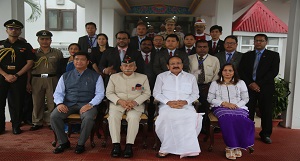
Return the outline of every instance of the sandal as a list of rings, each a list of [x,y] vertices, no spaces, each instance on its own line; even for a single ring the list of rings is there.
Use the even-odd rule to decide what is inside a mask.
[[[169,153],[164,153],[158,152],[156,155],[157,158],[166,158],[168,154]]]
[[[236,160],[236,157],[233,149],[225,148],[226,156],[226,158],[232,160]]]
[[[238,148],[234,150],[235,156],[235,157],[240,158],[238,157],[242,157],[242,153],[240,149]]]

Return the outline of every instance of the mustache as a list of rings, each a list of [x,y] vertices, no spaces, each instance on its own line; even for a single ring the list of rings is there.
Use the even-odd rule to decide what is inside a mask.
[[[179,69],[179,67],[173,67],[173,69]]]

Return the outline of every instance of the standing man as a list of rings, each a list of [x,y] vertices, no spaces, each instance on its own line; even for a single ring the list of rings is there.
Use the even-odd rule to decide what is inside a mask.
[[[79,113],[82,120],[79,140],[75,149],[75,153],[79,154],[85,152],[85,143],[89,137],[93,127],[95,123],[94,119],[97,114],[97,109],[96,105],[100,104],[100,103],[104,97],[104,87],[102,77],[95,72],[87,68],[89,62],[89,58],[88,53],[82,52],[78,52],[74,54],[74,63],[75,69],[72,70],[63,74],[60,78],[54,94],[54,101],[57,106],[54,110],[51,115],[51,124],[60,144],[53,152],[55,154],[63,152],[66,149],[70,147],[70,143],[66,134],[64,130],[64,120],[70,115],[75,113]]]
[[[179,50],[180,50],[187,53],[189,55],[195,54],[196,52],[196,48],[194,47],[196,40],[194,35],[190,33],[189,33],[185,35],[184,38],[184,47],[180,48]]]
[[[204,33],[204,32],[206,28],[206,23],[204,19],[200,19],[196,21],[194,25],[195,30],[195,34],[196,40],[204,40],[208,41],[212,39],[211,38],[209,34]]]
[[[148,80],[146,75],[140,74],[134,72],[137,68],[133,59],[128,56],[125,57],[120,67],[122,71],[111,76],[108,84],[106,90],[106,97],[110,100],[109,111],[109,116],[108,118],[110,135],[112,139],[113,147],[111,154],[112,157],[119,157],[121,154],[121,147],[120,143],[121,139],[120,134],[122,115],[126,112],[126,121],[128,122],[127,131],[126,144],[125,149],[123,153],[123,158],[129,158],[133,156],[132,146],[134,143],[137,133],[138,133],[140,117],[144,111],[145,107],[143,103],[145,101],[150,97],[151,93]]]
[[[208,41],[209,47],[209,54],[213,55],[213,57],[216,53],[223,52],[225,51],[224,46],[224,41],[219,39],[222,34],[222,26],[215,25],[210,28],[210,34],[212,38],[212,39]]]
[[[205,114],[202,127],[202,132],[205,133],[205,129],[209,126],[209,122],[207,114],[208,114],[210,104],[208,103],[207,98],[208,92],[211,82],[217,80],[218,76],[218,73],[220,69],[220,64],[218,58],[209,54],[208,53],[209,48],[208,46],[208,42],[205,40],[198,40],[196,43],[196,54],[192,55],[189,56],[190,68],[190,73],[194,75],[197,79],[198,87],[199,87],[200,95],[199,101],[201,104],[200,109],[199,107],[200,112],[205,112]]]
[[[63,55],[61,51],[57,49],[50,47],[52,40],[52,36],[53,36],[51,32],[46,30],[42,30],[36,33],[37,38],[40,48],[36,52],[37,60],[31,72],[32,76],[31,86],[32,90],[33,104],[32,123],[33,125],[29,130],[33,131],[37,130],[43,127],[43,123],[45,120],[51,130],[50,121],[50,115],[44,117],[45,107],[45,99],[47,102],[47,110],[49,114],[53,111],[54,107],[55,107],[53,99],[53,94],[58,81],[58,78],[56,74],[57,68],[57,64],[62,58],[63,60]]]
[[[129,55],[132,59],[136,60],[137,72],[142,73],[143,73],[144,69],[143,68],[143,59],[136,49],[132,49],[128,46],[130,42],[130,36],[127,32],[123,31],[119,31],[116,35],[117,43],[117,47],[107,50],[103,53],[103,55],[99,64],[99,68],[105,76],[105,88],[107,84],[109,79],[109,75],[119,72],[121,72],[120,65],[121,67],[121,63],[124,59],[125,55]]]
[[[166,49],[163,47],[164,43],[164,37],[160,35],[156,35],[155,37],[154,35],[153,42],[154,48],[153,48],[156,53],[158,53],[160,51]]]
[[[93,22],[89,22],[85,24],[85,28],[86,28],[87,35],[83,36],[78,39],[78,44],[80,45],[81,49],[81,51],[88,52],[90,54],[92,52],[92,48],[95,47],[97,47],[98,44],[97,41],[96,29],[97,31],[96,24]]]
[[[249,116],[251,120],[254,120],[255,111],[255,107],[258,106],[261,113],[261,125],[262,129],[259,134],[263,142],[267,144],[271,144],[273,142],[270,138],[272,131],[272,123],[273,101],[273,95],[275,91],[274,79],[277,75],[279,71],[279,66],[280,60],[279,53],[265,49],[268,42],[268,37],[264,34],[258,34],[254,36],[254,48],[255,50],[247,52],[243,56],[239,66],[239,73],[242,80],[244,80],[248,88],[249,96],[249,101],[247,105],[246,105],[249,109]]]
[[[179,32],[175,32],[175,30],[176,20],[172,18],[167,18],[165,21],[165,25],[166,23],[165,27],[166,31],[158,33],[158,35],[162,35],[166,41],[167,36],[171,34],[173,34],[177,35],[177,36],[179,40],[179,45],[176,47],[178,48],[182,47],[184,45],[183,41],[183,37],[181,36]]]
[[[183,64],[181,58],[177,56],[173,56],[168,61],[168,67],[169,71],[164,72],[158,75],[156,80],[154,89],[153,94],[156,100],[160,101],[159,110],[159,115],[155,123],[156,127],[155,128],[156,133],[162,143],[159,151],[156,157],[162,158],[166,157],[170,153],[180,155],[180,158],[188,156],[197,156],[201,152],[198,140],[198,135],[201,129],[202,119],[201,114],[197,114],[192,104],[199,96],[199,90],[198,90],[196,78],[191,74],[183,71]]]
[[[154,73],[157,75],[163,72],[168,71],[167,64],[168,61],[170,57],[175,56],[176,56],[180,57],[183,61],[183,70],[187,72],[189,71],[189,63],[188,56],[186,53],[179,50],[177,50],[177,48],[179,44],[179,40],[178,36],[174,34],[171,34],[166,37],[166,48],[168,49],[159,52],[156,54],[153,66]]]
[[[136,30],[137,36],[134,36],[130,38],[130,40],[129,47],[134,50],[140,51],[140,44],[143,39],[147,38],[146,33],[147,35],[147,28],[145,23],[141,22],[137,24]]]
[[[8,35],[8,39],[0,41],[0,134],[3,134],[5,131],[5,113],[6,99],[9,92],[11,95],[11,103],[9,107],[10,112],[11,116],[12,126],[12,130],[13,134],[19,134],[22,132],[20,128],[21,121],[21,115],[23,108],[24,98],[26,90],[27,72],[33,65],[33,61],[35,56],[32,52],[32,46],[28,43],[26,43],[18,39],[18,38],[22,32],[23,24],[17,20],[12,19],[4,22],[4,27],[6,27],[6,32]]]
[[[220,67],[227,63],[230,63],[234,65],[235,69],[238,69],[240,61],[241,61],[243,54],[243,53],[236,51],[236,50],[238,43],[237,37],[233,35],[230,35],[226,37],[224,41],[224,47],[225,51],[224,52],[220,52],[215,55],[218,59],[220,63]]]

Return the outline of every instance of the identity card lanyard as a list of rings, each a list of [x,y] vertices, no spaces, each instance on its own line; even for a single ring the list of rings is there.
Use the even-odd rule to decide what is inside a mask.
[[[205,58],[203,60],[199,60],[199,57],[197,55],[199,65],[203,64],[203,63],[206,59],[208,57],[208,53]]]

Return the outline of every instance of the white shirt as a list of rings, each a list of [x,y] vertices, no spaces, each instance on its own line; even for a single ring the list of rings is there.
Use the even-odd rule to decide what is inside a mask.
[[[199,90],[197,84],[196,78],[193,75],[183,71],[177,75],[177,76],[170,72],[169,70],[158,75],[155,84],[153,91],[153,95],[155,99],[164,104],[167,104],[168,101],[182,100],[186,100],[188,103],[188,105],[190,105],[196,100],[199,98]]]
[[[216,81],[212,82],[210,86],[208,95],[207,100],[211,105],[213,107],[217,107],[221,105],[221,103],[225,101],[231,103],[235,104],[240,108],[244,108],[242,109],[248,110],[247,106],[245,106],[248,101],[249,101],[249,97],[247,87],[244,81],[243,80],[239,80],[239,82],[235,85],[229,85],[227,86],[223,84],[218,84]]]
[[[148,60],[149,64],[151,60],[151,55],[150,57],[151,53],[150,51],[148,54]],[[145,61],[146,58],[146,53],[145,53],[141,51],[142,56]]]

